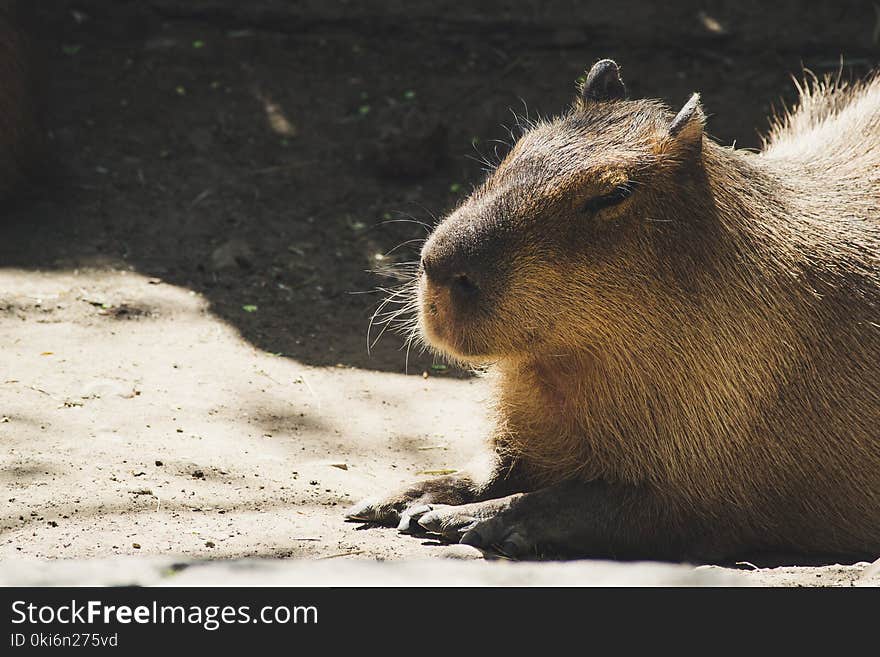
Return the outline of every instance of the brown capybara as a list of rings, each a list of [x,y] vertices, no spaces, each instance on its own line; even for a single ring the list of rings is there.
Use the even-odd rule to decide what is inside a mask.
[[[38,70],[42,69],[29,32],[32,27],[31,6],[15,0],[0,0],[0,97],[0,200],[15,196],[25,184],[29,183],[37,172],[38,164],[45,150],[45,137],[40,118],[41,108]]]
[[[590,70],[571,109],[561,117],[532,125],[482,186],[436,228],[424,246],[414,292],[421,335],[435,349],[463,363],[486,365],[495,385],[494,469],[489,477],[455,476],[430,480],[350,509],[348,517],[422,530],[513,557],[556,556],[714,560],[761,552],[877,557],[880,544],[880,78],[853,85],[817,80],[803,86],[798,108],[776,123],[763,151],[756,154],[721,146],[707,138],[697,94],[676,114],[655,100],[627,100],[617,64],[603,59]]]

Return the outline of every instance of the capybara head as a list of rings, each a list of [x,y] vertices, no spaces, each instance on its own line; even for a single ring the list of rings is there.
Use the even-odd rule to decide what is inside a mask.
[[[478,363],[530,354],[566,353],[602,339],[632,323],[633,308],[662,303],[660,270],[673,257],[666,224],[680,221],[686,213],[695,180],[699,179],[704,117],[695,94],[676,116],[657,100],[627,100],[617,64],[603,59],[590,69],[569,112],[560,117],[531,125],[487,179],[434,230],[422,249],[418,283],[419,326],[423,337],[431,346],[459,361]]]

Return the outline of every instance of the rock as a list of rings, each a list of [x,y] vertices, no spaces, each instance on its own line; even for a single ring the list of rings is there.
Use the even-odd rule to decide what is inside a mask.
[[[115,397],[125,398],[127,399],[135,397],[137,393],[132,383],[124,381],[108,379],[97,379],[88,383],[80,390],[80,399],[97,399]]]
[[[880,559],[877,560],[866,566],[861,574],[854,584],[858,586],[880,586]]]
[[[247,269],[252,267],[253,257],[253,253],[249,245],[242,240],[238,239],[233,239],[216,248],[211,254],[210,263],[211,268],[216,271],[220,270],[238,268]]]
[[[389,109],[380,117],[381,125],[378,137],[371,147],[368,162],[381,176],[398,179],[412,179],[423,178],[437,170],[447,157],[447,127],[438,116],[431,115],[410,105],[398,105]]]

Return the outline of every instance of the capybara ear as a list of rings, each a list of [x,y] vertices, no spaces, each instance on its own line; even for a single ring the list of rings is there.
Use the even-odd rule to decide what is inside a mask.
[[[699,94],[694,92],[669,125],[668,134],[670,141],[686,147],[688,146],[700,149],[702,145],[702,138],[705,121],[705,115],[702,109]]]
[[[625,99],[626,93],[625,87],[620,75],[620,69],[614,61],[609,59],[603,59],[594,64],[587,74],[580,88],[580,98],[584,101],[596,101],[619,100]]]

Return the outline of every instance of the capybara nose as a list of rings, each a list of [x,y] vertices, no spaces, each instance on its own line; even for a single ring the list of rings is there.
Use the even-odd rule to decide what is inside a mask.
[[[454,298],[463,300],[472,298],[479,293],[478,275],[465,259],[447,255],[439,256],[429,252],[422,257],[421,265],[429,284],[433,286],[449,288]]]

